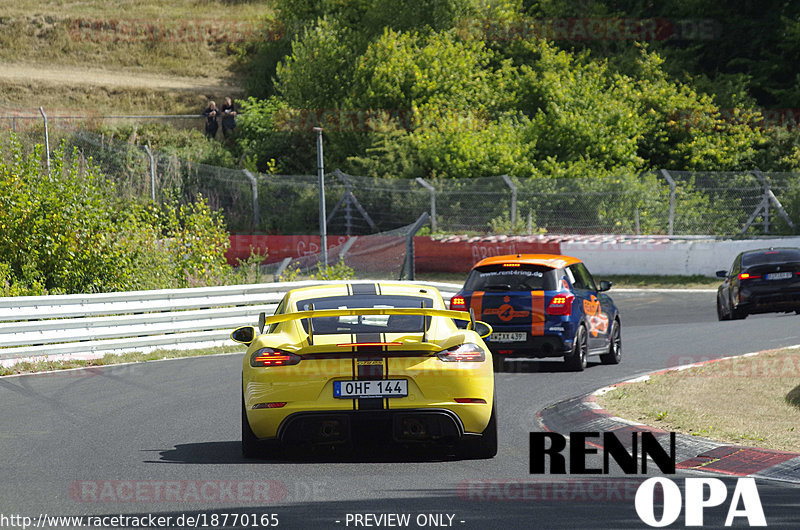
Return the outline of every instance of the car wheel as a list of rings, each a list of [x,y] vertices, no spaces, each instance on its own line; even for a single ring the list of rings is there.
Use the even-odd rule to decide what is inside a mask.
[[[241,428],[242,432],[241,441],[242,456],[245,458],[255,458],[261,455],[261,446],[260,442],[253,432],[249,424],[245,410],[244,395],[242,395],[242,402],[241,407],[242,417]]]
[[[734,320],[738,320],[745,319],[748,315],[747,311],[739,308],[734,308],[731,304],[729,313],[730,315],[730,319]]]
[[[580,324],[575,335],[572,353],[565,358],[565,365],[569,371],[583,371],[587,365],[587,360],[588,348],[586,330],[584,325]]]
[[[608,353],[600,355],[600,359],[603,364],[620,364],[622,354],[621,333],[621,329],[619,321],[615,319],[612,325],[612,329],[610,335],[610,341]]]
[[[730,320],[730,314],[726,313],[722,305],[722,301],[720,296],[718,296],[717,299],[717,310],[718,320],[721,321],[725,321]]]
[[[461,442],[458,448],[457,455],[462,458],[471,459],[488,459],[496,456],[498,449],[496,399],[493,403],[492,411],[489,422],[479,438],[471,437]]]

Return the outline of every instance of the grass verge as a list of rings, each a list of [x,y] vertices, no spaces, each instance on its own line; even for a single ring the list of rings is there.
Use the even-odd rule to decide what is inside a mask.
[[[146,353],[136,352],[120,354],[107,354],[101,358],[89,360],[72,360],[56,361],[46,360],[33,363],[28,362],[20,363],[10,367],[0,367],[0,376],[62,370],[78,368],[86,368],[119,364],[178,358],[182,358],[229,353],[243,352],[242,346],[223,346],[197,350],[173,350],[161,349]]]
[[[624,385],[598,397],[598,404],[613,414],[666,430],[713,439],[721,442],[762,447],[770,449],[800,452],[800,347],[762,353],[758,355],[708,363],[700,367],[681,371],[675,371],[653,376],[646,382]]]

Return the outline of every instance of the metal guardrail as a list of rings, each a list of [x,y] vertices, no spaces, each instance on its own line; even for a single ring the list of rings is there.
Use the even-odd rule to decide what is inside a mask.
[[[0,298],[0,364],[10,365],[25,359],[52,359],[97,357],[108,353],[145,352],[161,348],[196,349],[233,344],[229,339],[230,332],[238,326],[258,323],[258,314],[263,311],[270,315],[289,289],[335,282],[304,281],[216,287],[110,293]],[[459,289],[461,285],[435,282],[413,282],[438,288],[446,300]],[[370,281],[354,281],[348,283],[375,283]]]

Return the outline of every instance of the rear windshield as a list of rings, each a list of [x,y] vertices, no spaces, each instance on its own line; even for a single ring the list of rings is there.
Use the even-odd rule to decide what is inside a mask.
[[[349,316],[318,318],[312,319],[313,332],[317,334],[357,333],[416,332],[421,332],[429,326],[431,318],[414,315],[363,315],[359,316]],[[298,301],[298,311],[313,310],[336,309],[377,308],[433,308],[433,300],[429,298],[408,296],[368,295],[328,297]],[[301,319],[305,331],[308,332],[308,319]]]
[[[481,267],[471,271],[466,281],[464,289],[468,291],[518,291],[555,290],[555,269],[545,266],[520,264],[518,267],[514,266],[493,265]]]
[[[753,267],[763,265],[790,263],[800,263],[800,249],[776,249],[772,250],[763,250],[746,253],[742,255],[742,267]]]

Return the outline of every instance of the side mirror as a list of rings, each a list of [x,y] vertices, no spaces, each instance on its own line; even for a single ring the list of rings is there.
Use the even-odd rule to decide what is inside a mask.
[[[245,326],[235,329],[231,334],[231,339],[236,342],[246,344],[248,345],[252,343],[256,335],[256,331],[255,327],[251,326]]]
[[[613,282],[604,280],[599,282],[599,285],[598,292],[601,292],[610,290],[613,285]]]
[[[716,271],[716,277],[721,278],[727,278],[727,271],[723,270],[719,270],[721,271]]]
[[[480,338],[485,338],[489,336],[493,332],[493,328],[488,324],[482,321],[476,321],[474,327],[474,331],[479,334]]]

